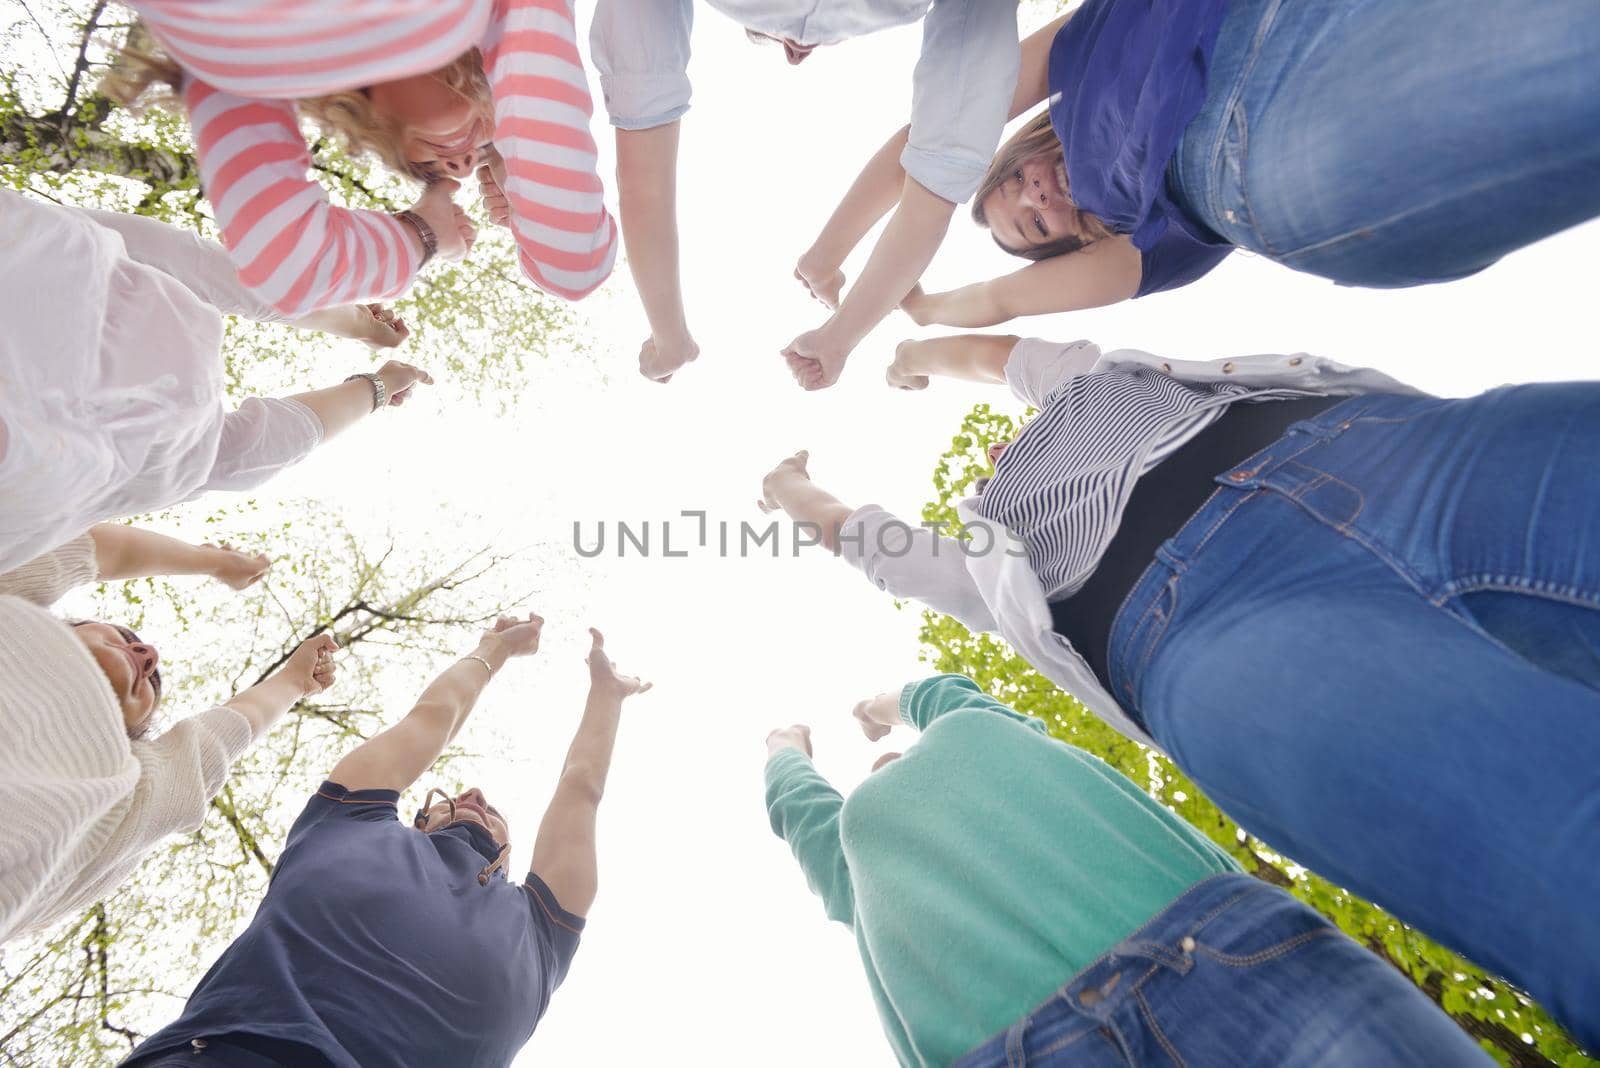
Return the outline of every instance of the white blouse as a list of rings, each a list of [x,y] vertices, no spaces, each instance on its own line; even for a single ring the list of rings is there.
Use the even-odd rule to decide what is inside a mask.
[[[243,291],[222,247],[153,220],[46,204],[0,189],[0,359],[0,571],[11,569],[81,534],[96,522],[166,508],[212,489],[248,490],[303,458],[322,440],[322,425],[310,408],[292,400],[249,398],[234,412],[223,411],[222,311],[261,319],[278,317]]]

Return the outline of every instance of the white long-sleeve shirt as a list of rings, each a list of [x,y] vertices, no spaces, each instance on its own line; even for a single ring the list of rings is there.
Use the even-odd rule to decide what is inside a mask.
[[[211,489],[249,490],[304,457],[322,441],[322,424],[309,408],[295,400],[250,398],[232,413],[222,408],[221,311],[263,318],[278,317],[239,285],[223,249],[161,223],[61,207],[0,190],[0,386],[0,571],[13,568],[85,531],[96,522],[169,507]]]
[[[249,721],[237,711],[222,705],[183,720],[152,740],[129,741],[117,701],[101,669],[70,627],[45,609],[67,589],[97,577],[92,538],[87,535],[0,577],[0,739],[0,808],[8,817],[0,842],[0,944],[16,934],[31,933],[94,903],[126,879],[144,856],[162,837],[198,827],[235,759],[253,742]]]

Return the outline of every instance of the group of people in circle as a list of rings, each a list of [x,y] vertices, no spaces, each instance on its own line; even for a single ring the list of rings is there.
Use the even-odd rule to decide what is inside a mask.
[[[1257,838],[1528,992],[1583,1045],[1600,1048],[1600,491],[1600,388],[1590,382],[1508,386],[1461,400],[1429,396],[1378,371],[1301,353],[1202,361],[998,334],[960,334],[899,345],[887,384],[918,391],[936,376],[1004,386],[1037,411],[957,509],[969,539],[839,500],[814,481],[802,451],[763,479],[761,506],[822,531],[822,544],[884,590],[1001,637],[1036,670],[1127,737],[1164,754]],[[115,523],[220,490],[247,491],[433,379],[398,359],[323,388],[223,409],[222,315],[283,322],[395,348],[409,331],[383,303],[405,294],[431,258],[468,255],[478,227],[453,196],[475,180],[489,223],[508,227],[530,285],[576,301],[607,279],[619,248],[596,162],[586,70],[570,0],[128,1],[138,16],[104,89],[122,103],[184,113],[221,244],[146,218],[0,195],[0,667],[1,799],[17,819],[0,836],[0,940],[37,932],[109,894],[165,836],[198,826],[236,759],[302,700],[334,684],[338,643],[314,633],[260,684],[157,730],[164,680],[157,646],[113,621],[61,619],[49,609],[71,586],[151,575],[206,575],[242,590],[267,573],[266,558]],[[1448,283],[1600,212],[1600,12],[1591,1],[1088,0],[1023,39],[1011,0],[705,0],[791,64],[856,35],[922,21],[910,122],[869,159],[793,273],[829,314],[781,352],[802,388],[831,387],[864,337],[891,313],[968,330],[1195,285],[1235,248],[1350,286]],[[1056,739],[962,675],[935,675],[854,706],[870,741],[906,726],[925,735],[844,798],[815,769],[806,725],[767,736],[766,808],[830,918],[852,928],[892,1053],[904,1065],[1387,1065],[1487,1063],[1489,1056],[1410,981],[1087,752]],[[650,686],[617,668],[592,630],[589,697],[519,882],[506,820],[476,788],[398,812],[508,661],[537,652],[544,619],[503,616],[392,725],[344,754],[293,824],[255,918],[199,979],[181,1015],[130,1053],[136,1067],[508,1065],[564,980],[597,889],[595,823],[625,702]],[[693,0],[596,0],[588,43],[615,135],[621,239],[650,327],[639,370],[665,383],[700,355],[680,288],[675,192],[678,133],[687,111]],[[413,207],[394,213],[338,207],[310,174],[307,123],[424,187]],[[940,294],[919,287],[960,203],[1005,251],[1031,262],[1014,273]],[[847,285],[840,265],[887,215],[858,279]],[[1043,104],[1004,144],[1004,126]]]

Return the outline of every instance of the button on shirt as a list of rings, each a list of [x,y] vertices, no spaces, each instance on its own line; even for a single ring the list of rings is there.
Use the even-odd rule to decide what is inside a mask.
[[[708,0],[709,4],[744,27],[807,45],[826,45],[919,20],[923,22],[922,49],[915,69],[909,143],[900,158],[906,172],[931,192],[956,204],[969,199],[977,189],[998,145],[1021,66],[1015,0],[806,0]],[[688,111],[691,89],[687,73],[693,17],[692,0],[599,0],[590,29],[590,46],[611,124],[626,130],[646,129],[671,123]]]
[[[499,851],[485,829],[465,822],[425,835],[397,819],[395,790],[352,790],[325,782],[294,824],[268,890],[249,927],[231,944],[193,990],[182,1016],[138,1048],[129,1064],[190,1047],[191,1040],[242,1034],[308,1045],[338,1068],[414,1068],[421,1065],[478,1068],[507,1065],[533,1032],[575,954],[584,920],[566,912],[536,875],[512,886],[498,870],[481,886],[477,876]]]
[[[951,615],[975,632],[998,632],[1034,667],[1116,729],[1143,744],[1159,748],[1102,687],[1083,658],[1054,629],[1048,599],[1079,588],[1095,568],[1137,480],[1156,456],[1167,454],[1198,431],[1233,398],[1278,391],[1307,394],[1418,393],[1386,375],[1307,355],[1263,355],[1211,362],[1166,359],[1130,349],[1105,353],[1087,340],[1064,344],[1025,338],[1014,347],[1005,370],[1015,396],[1044,412],[1002,456],[1000,474],[1012,483],[1002,504],[974,496],[957,504],[958,517],[972,539],[964,546],[957,538],[908,523],[873,503],[855,510],[840,530],[840,553],[881,589]],[[1113,373],[1120,378],[1087,382]],[[1009,451],[1024,446],[1013,462]]]

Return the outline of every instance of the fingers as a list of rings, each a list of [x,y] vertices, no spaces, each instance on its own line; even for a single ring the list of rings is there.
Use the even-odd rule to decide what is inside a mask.
[[[604,638],[601,632],[590,626],[589,631],[592,638],[592,650],[597,651],[604,649]]]

